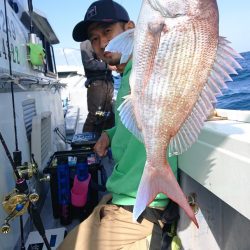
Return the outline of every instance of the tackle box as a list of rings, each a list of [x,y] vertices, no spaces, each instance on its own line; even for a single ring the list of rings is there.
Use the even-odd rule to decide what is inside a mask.
[[[98,137],[93,133],[89,133],[78,134],[73,137],[71,145],[72,149],[67,151],[58,151],[53,154],[42,173],[50,175],[50,185],[51,199],[54,219],[60,218],[61,224],[66,225],[70,224],[73,219],[77,218],[81,221],[85,219],[92,211],[99,201],[98,196],[98,191],[105,191],[106,177],[106,172],[98,156],[94,153],[93,148]],[[77,164],[84,161],[88,168],[88,172],[91,176],[90,182],[88,186],[87,201],[85,207],[74,207],[71,203],[71,191],[77,171]]]

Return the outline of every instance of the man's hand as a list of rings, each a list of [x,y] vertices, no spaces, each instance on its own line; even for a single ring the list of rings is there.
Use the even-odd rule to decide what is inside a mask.
[[[108,69],[110,69],[112,71],[117,71],[117,67],[112,65],[108,65]]]
[[[107,132],[102,132],[101,136],[100,137],[94,147],[94,151],[101,157],[105,156],[107,153],[109,144],[110,144],[109,138],[107,134],[105,133]]]
[[[123,73],[126,66],[126,63],[122,63],[124,64],[120,64],[115,67],[117,68],[116,71],[118,73]]]

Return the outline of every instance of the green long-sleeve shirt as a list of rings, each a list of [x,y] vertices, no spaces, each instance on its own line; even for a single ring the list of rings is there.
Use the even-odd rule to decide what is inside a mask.
[[[131,71],[132,63],[129,61],[124,71],[120,88],[117,95],[115,111],[115,127],[106,131],[111,141],[111,146],[112,154],[116,164],[112,173],[107,182],[107,190],[112,193],[113,196],[112,203],[120,205],[134,205],[137,191],[143,171],[146,159],[146,153],[144,145],[133,135],[125,128],[120,119],[117,109],[123,101],[123,97],[130,93],[129,78]],[[151,204],[151,206],[158,207],[164,207],[167,205],[168,201],[167,197],[163,194],[159,194]],[[172,157],[168,159],[175,176],[177,172],[177,157]]]

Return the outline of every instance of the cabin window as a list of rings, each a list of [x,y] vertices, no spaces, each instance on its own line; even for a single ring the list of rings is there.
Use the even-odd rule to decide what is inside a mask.
[[[55,60],[54,53],[52,45],[50,45],[50,43],[45,40],[44,42],[44,46],[46,55],[45,72],[46,73],[52,74],[56,74],[57,73],[56,70]]]

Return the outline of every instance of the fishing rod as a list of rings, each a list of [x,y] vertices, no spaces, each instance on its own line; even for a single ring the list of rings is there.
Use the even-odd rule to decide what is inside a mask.
[[[13,114],[14,127],[15,149],[13,153],[13,160],[7,146],[1,133],[0,134],[0,140],[3,146],[7,156],[10,162],[16,177],[16,188],[10,195],[6,196],[5,201],[5,210],[9,212],[9,216],[5,219],[5,223],[2,227],[2,233],[9,233],[9,226],[8,221],[16,216],[20,216],[21,246],[21,250],[25,250],[24,232],[23,223],[23,215],[27,208],[33,223],[41,236],[48,250],[51,250],[49,243],[46,237],[45,231],[39,212],[34,204],[39,198],[38,194],[34,193],[29,193],[29,190],[26,179],[21,176],[18,171],[18,167],[22,166],[22,153],[18,147],[17,129],[16,114],[15,104],[14,87],[14,81],[11,81],[11,91]],[[4,0],[5,23],[6,27],[7,50],[8,54],[9,68],[9,73],[11,77],[13,76],[11,59],[11,55],[9,33],[8,21],[7,14],[7,4],[6,0]],[[32,33],[34,28],[33,26],[32,15],[33,9],[32,0],[28,0],[29,11],[30,17],[30,32]],[[13,206],[8,206],[11,204]]]
[[[10,162],[12,167],[17,179],[20,179],[21,178],[18,172],[15,164],[8,149],[8,148],[2,135],[0,131],[0,140],[3,146],[7,156]]]

